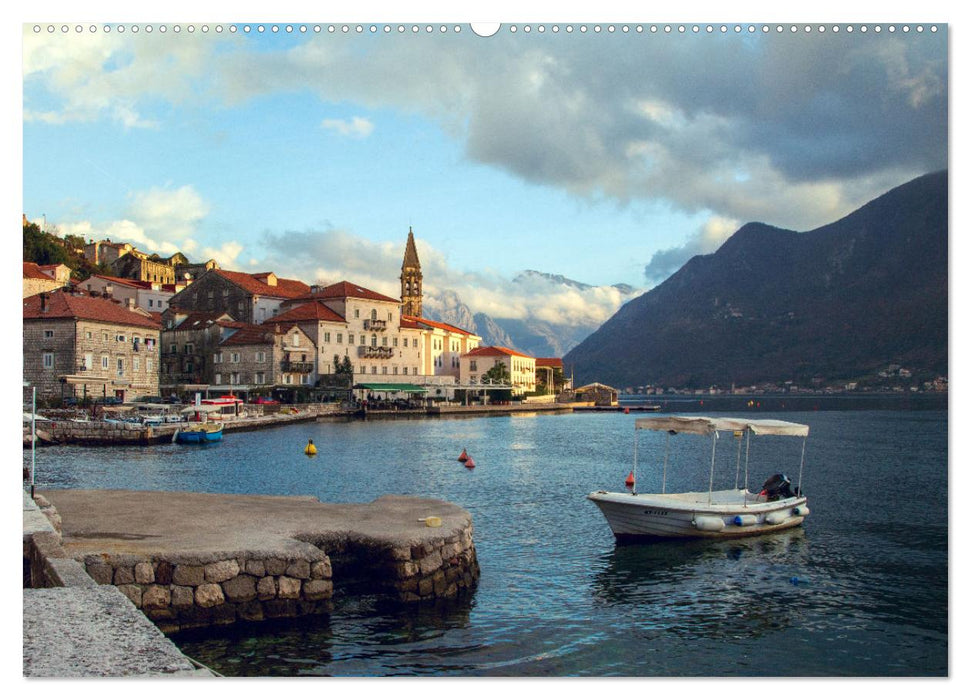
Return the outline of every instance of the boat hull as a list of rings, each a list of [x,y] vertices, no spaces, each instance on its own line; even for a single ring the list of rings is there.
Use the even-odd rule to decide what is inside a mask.
[[[175,438],[178,443],[187,444],[199,444],[216,442],[221,441],[223,430],[221,426],[216,429],[211,428],[207,429],[199,429],[181,430],[176,434]]]
[[[703,497],[708,494],[644,494],[600,492],[589,493],[588,498],[598,506],[619,543],[676,539],[720,539],[753,536],[800,526],[809,512],[805,496],[771,501],[758,501],[756,496],[737,491],[722,492],[722,503],[716,496],[709,505]]]

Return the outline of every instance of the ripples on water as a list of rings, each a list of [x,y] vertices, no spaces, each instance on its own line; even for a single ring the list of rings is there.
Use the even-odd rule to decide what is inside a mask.
[[[228,434],[222,444],[199,448],[175,445],[146,448],[45,448],[38,453],[38,482],[56,487],[188,490],[231,493],[312,494],[331,502],[368,501],[388,492],[444,498],[472,512],[482,577],[476,590],[463,600],[430,606],[399,606],[368,597],[339,598],[333,614],[321,618],[182,633],[174,639],[187,653],[226,675],[363,675],[826,676],[947,675],[947,416],[946,412],[797,412],[782,417],[811,424],[804,481],[812,512],[803,528],[752,539],[617,547],[602,516],[584,495],[599,488],[620,490],[631,465],[633,415],[581,414],[304,424],[260,432]],[[749,480],[755,488],[774,471],[797,472],[799,442],[767,438],[753,445],[753,464],[768,460]],[[663,437],[643,435],[640,444],[639,487],[644,492],[660,485],[653,449]],[[695,489],[707,480],[707,462],[700,458],[693,468],[668,471],[668,490]],[[734,485],[735,456],[729,439],[716,460],[722,487]],[[673,446],[672,466],[698,445],[689,438]],[[465,447],[478,465],[467,471],[455,459]],[[310,437],[320,449],[310,460],[301,451]]]

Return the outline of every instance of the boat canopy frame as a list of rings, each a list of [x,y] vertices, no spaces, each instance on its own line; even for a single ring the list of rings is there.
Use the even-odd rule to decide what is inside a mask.
[[[666,476],[671,436],[682,433],[712,436],[712,445],[709,481],[709,505],[711,504],[717,440],[720,432],[731,431],[739,440],[737,456],[735,487],[737,490],[741,466],[741,437],[744,436],[746,442],[744,480],[744,489],[748,491],[748,468],[750,439],[751,435],[769,435],[799,437],[803,438],[797,483],[797,490],[801,492],[802,475],[805,459],[805,451],[809,430],[809,425],[773,419],[755,419],[743,418],[670,415],[672,416],[654,416],[635,419],[634,463],[633,468],[635,489],[636,485],[638,438],[639,430],[648,430],[666,433],[664,460],[662,470],[662,494],[666,492]]]

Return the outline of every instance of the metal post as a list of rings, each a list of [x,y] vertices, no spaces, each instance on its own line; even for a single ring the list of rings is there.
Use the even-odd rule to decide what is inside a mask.
[[[801,481],[803,469],[807,437],[804,437],[804,441],[802,447],[797,488],[801,496],[802,494]]]
[[[32,387],[32,400],[31,423],[31,459],[30,482],[30,490],[31,498],[34,498],[35,483],[36,447],[36,387]]]
[[[668,462],[669,452],[669,447],[671,434],[670,431],[666,433],[666,440],[664,460],[662,471],[662,494],[666,493],[666,470]]]
[[[710,470],[709,493],[708,505],[711,505],[712,501],[713,480],[713,476],[715,461],[715,450],[718,437],[718,432],[716,429],[713,433],[712,449],[712,453]]]

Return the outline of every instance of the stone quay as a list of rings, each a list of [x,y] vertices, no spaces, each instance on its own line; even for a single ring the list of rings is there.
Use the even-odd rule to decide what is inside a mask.
[[[453,598],[475,586],[479,574],[470,513],[442,500],[390,495],[365,504],[324,504],[314,497],[96,490],[47,490],[36,492],[36,502],[54,530],[25,543],[25,587],[72,585],[71,581],[59,581],[51,562],[70,562],[68,579],[82,572],[97,584],[114,586],[165,633],[218,624],[325,613],[332,610],[335,592],[365,590],[407,603]]]

